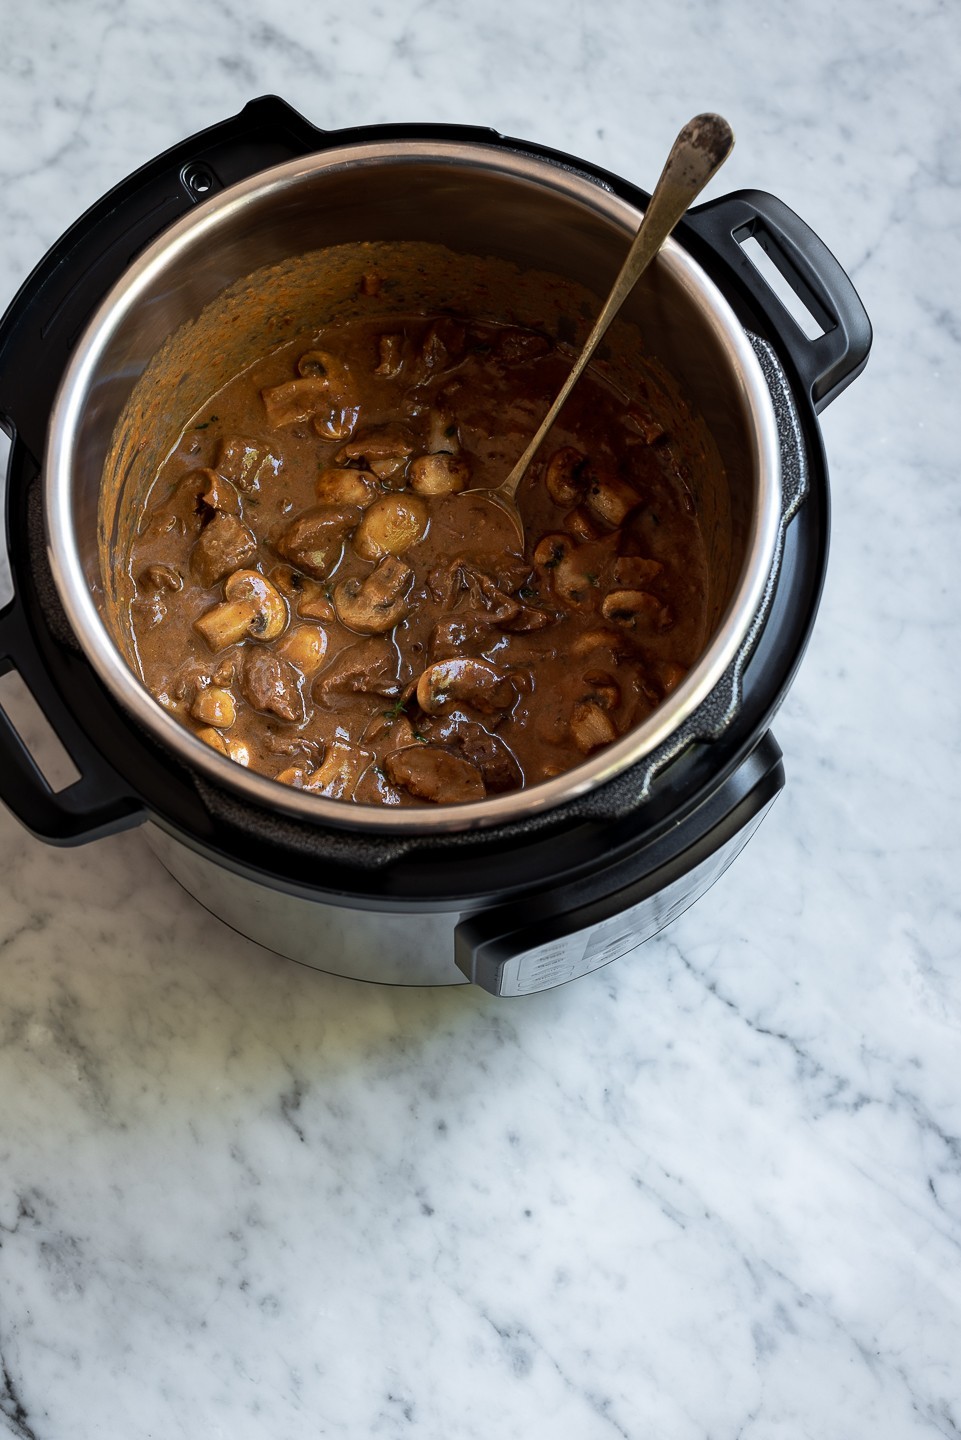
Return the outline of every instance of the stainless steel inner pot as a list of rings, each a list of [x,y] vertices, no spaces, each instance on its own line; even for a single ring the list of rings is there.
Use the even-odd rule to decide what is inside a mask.
[[[152,699],[120,654],[104,614],[107,585],[101,543],[101,483],[115,430],[137,382],[164,344],[226,289],[257,270],[321,248],[361,241],[428,240],[469,255],[491,256],[573,280],[602,297],[619,267],[640,212],[587,176],[548,161],[482,144],[411,141],[343,146],[272,168],[217,194],[177,223],[137,258],[94,313],[65,374],[51,419],[45,469],[45,509],[51,567],[65,611],[90,662],[117,700],[186,764],[249,800],[315,823],[371,833],[441,833],[492,826],[544,811],[600,785],[660,748],[711,693],[750,633],[775,561],[781,500],[779,444],[772,401],[754,351],[721,292],[682,248],[669,240],[624,310],[624,322],[639,328],[647,353],[670,373],[707,422],[728,478],[733,540],[732,563],[714,631],[701,659],[674,694],[643,724],[569,773],[530,789],[466,805],[394,810],[321,800],[244,769],[204,745]]]

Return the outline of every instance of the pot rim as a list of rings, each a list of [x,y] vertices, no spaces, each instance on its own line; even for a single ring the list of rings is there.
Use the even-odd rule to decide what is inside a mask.
[[[266,169],[217,193],[169,227],[137,257],[97,306],[64,372],[51,415],[44,468],[44,506],[49,564],[64,610],[86,656],[113,697],[148,731],[168,746],[189,770],[199,770],[205,779],[263,807],[318,826],[382,836],[458,833],[521,821],[586,795],[656,753],[711,695],[749,635],[775,563],[781,514],[780,449],[773,402],[754,350],[727,299],[692,257],[673,239],[666,240],[657,261],[707,316],[741,390],[754,449],[751,459],[759,484],[740,580],[710,644],[679,687],[643,723],[593,757],[561,775],[520,791],[459,805],[395,808],[336,801],[308,794],[250,770],[211,749],[157,703],[120,654],[94,601],[72,523],[73,451],[100,360],[118,328],[164,270],[200,244],[208,244],[249,205],[276,197],[319,174],[367,166],[438,163],[497,172],[553,192],[590,211],[631,239],[643,212],[583,173],[546,159],[477,142],[399,141],[348,143]]]

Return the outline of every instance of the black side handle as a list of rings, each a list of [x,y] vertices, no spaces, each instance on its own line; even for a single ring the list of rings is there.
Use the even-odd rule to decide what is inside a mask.
[[[132,827],[145,819],[142,805],[65,710],[30,637],[26,615],[16,599],[0,613],[0,676],[16,670],[50,723],[56,717],[55,732],[81,774],[75,782],[59,792],[53,792],[23,740],[0,702],[0,798],[31,833],[49,843],[72,846]]]
[[[772,194],[744,189],[695,208],[686,216],[686,224],[723,257],[750,300],[768,320],[818,413],[859,375],[866,364],[872,341],[872,328],[863,305],[849,277],[823,242],[793,210]],[[754,237],[825,332],[809,339],[742,249],[742,241]]]

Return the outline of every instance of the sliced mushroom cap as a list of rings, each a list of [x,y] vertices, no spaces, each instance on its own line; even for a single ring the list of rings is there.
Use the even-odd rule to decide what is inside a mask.
[[[241,516],[241,499],[236,485],[212,468],[198,472],[200,476],[204,477],[206,482],[198,494],[198,506],[202,512],[209,512],[209,519],[217,512],[226,515]]]
[[[649,592],[633,590],[612,590],[604,599],[601,607],[604,618],[626,629],[642,629],[662,631],[670,627],[673,622],[671,611],[659,598]]]
[[[303,790],[332,799],[350,800],[363,773],[374,760],[373,753],[356,746],[333,742],[328,748],[321,765],[305,777],[303,784]]]
[[[597,585],[597,575],[590,570],[590,559],[579,546],[575,545],[570,536],[553,533],[542,538],[534,552],[534,559],[539,568],[549,576],[552,590],[569,606],[583,608],[589,603],[592,591]]]
[[[313,421],[314,429],[322,438],[332,440],[345,440],[351,436],[358,422],[360,415],[360,407],[356,405],[335,405],[328,411],[322,411],[315,414]]]
[[[417,798],[436,803],[463,803],[483,799],[486,793],[481,771],[465,759],[437,746],[417,744],[392,752],[385,757],[384,768],[390,781]]]
[[[415,493],[428,496],[440,496],[459,493],[467,487],[470,477],[470,467],[463,457],[443,451],[437,453],[420,456],[411,463],[409,471],[410,484]]]
[[[371,573],[362,579],[356,577],[340,581],[333,591],[333,599],[338,618],[343,624],[362,634],[380,634],[388,632],[404,618],[408,609],[407,595],[415,573],[395,555],[386,555]]]
[[[430,514],[426,501],[416,495],[391,494],[374,501],[367,510],[353,537],[353,549],[364,559],[377,560],[388,554],[399,555],[424,538],[428,530]]]
[[[506,712],[513,706],[516,698],[516,690],[509,676],[486,660],[456,656],[430,665],[419,678],[416,691],[418,704],[426,714],[440,714],[454,704],[466,705],[482,714],[491,715]]]
[[[328,587],[315,579],[311,579],[289,565],[280,565],[271,570],[269,578],[287,599],[300,618],[331,621],[336,617]]]
[[[613,570],[613,580],[617,587],[627,589],[641,589],[663,572],[663,565],[659,562],[647,557],[629,555],[619,557],[615,562]]]
[[[205,725],[215,727],[219,729],[228,728],[236,721],[236,704],[230,691],[219,687],[210,686],[200,690],[193,701],[190,712],[193,717]]]
[[[274,640],[283,632],[288,620],[288,612],[284,599],[267,578],[257,570],[248,569],[235,571],[228,579],[223,590],[228,602],[249,604],[255,606],[255,612],[248,629],[249,633],[264,641]]]
[[[600,747],[610,743],[617,738],[618,731],[607,710],[591,700],[582,700],[574,704],[571,720],[571,733],[576,745],[583,753],[588,754]]]
[[[550,571],[556,568],[574,549],[574,543],[569,535],[558,533],[548,533],[541,538],[534,549],[533,558],[536,565],[543,570]]]
[[[583,496],[587,487],[586,460],[584,453],[572,446],[563,446],[552,455],[545,472],[545,486],[553,502],[566,508],[577,504]]]
[[[361,509],[369,505],[381,491],[373,473],[346,467],[334,467],[322,470],[315,483],[315,491],[318,501],[327,506],[356,506]]]
[[[283,597],[260,572],[253,570],[237,570],[227,581],[225,587],[226,601],[216,606],[194,621],[194,627],[215,653],[252,635],[265,640],[275,639],[282,632],[287,622],[288,612]]]
[[[160,563],[154,563],[145,567],[137,579],[137,586],[139,591],[158,593],[162,591],[177,592],[183,588],[183,578],[179,572],[171,566]]]
[[[325,377],[317,375],[290,381],[261,390],[261,396],[265,407],[268,424],[275,429],[307,420],[330,404],[329,383]]]
[[[608,672],[600,670],[592,670],[584,674],[585,693],[580,697],[583,701],[594,703],[606,711],[613,711],[621,701],[621,692],[620,687],[612,675]]]
[[[404,365],[403,346],[403,335],[396,333],[388,333],[380,336],[378,340],[378,363],[373,373],[389,378],[397,377]]]
[[[616,476],[592,472],[589,478],[584,500],[585,507],[593,519],[609,530],[618,528],[632,509],[638,505],[640,497],[630,485]]]
[[[311,577],[321,580],[326,579],[340,562],[347,533],[355,527],[360,518],[360,511],[354,506],[321,506],[306,511],[290,524],[274,542],[274,547],[281,556]]]
[[[350,385],[348,365],[330,352],[321,350],[310,350],[301,355],[296,365],[299,377],[326,381],[326,387],[335,398],[342,399],[346,394]]]
[[[315,625],[301,625],[290,629],[278,643],[278,652],[304,675],[310,677],[321,668],[325,658],[328,644],[328,637],[325,629]]]

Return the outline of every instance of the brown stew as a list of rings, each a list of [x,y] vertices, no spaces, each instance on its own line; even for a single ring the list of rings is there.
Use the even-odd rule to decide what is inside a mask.
[[[645,719],[684,676],[704,648],[708,621],[705,549],[679,449],[647,399],[628,401],[592,369],[576,389],[517,496],[528,535],[525,554],[497,507],[465,490],[500,484],[570,369],[572,352],[537,330],[441,315],[411,315],[339,323],[270,351],[231,379],[187,425],[144,501],[126,563],[133,586],[130,620],[143,681],[162,705],[215,749],[263,774],[317,795],[369,804],[403,805],[475,801],[562,774]]]

